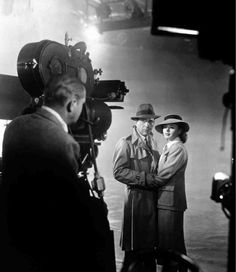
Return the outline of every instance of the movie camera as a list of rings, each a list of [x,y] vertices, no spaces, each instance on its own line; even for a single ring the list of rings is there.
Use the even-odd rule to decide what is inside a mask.
[[[93,69],[91,60],[88,52],[86,43],[81,41],[73,45],[69,45],[70,39],[67,32],[65,35],[65,45],[49,40],[43,40],[39,42],[26,44],[19,52],[17,63],[17,70],[19,79],[24,89],[32,97],[31,107],[38,107],[42,102],[42,97],[45,86],[51,76],[58,75],[66,73],[72,76],[78,77],[85,86],[87,91],[86,103],[83,108],[81,115],[76,124],[71,125],[69,129],[74,138],[79,142],[81,149],[81,169],[85,170],[89,168],[94,164],[95,170],[97,176],[97,168],[95,159],[98,154],[98,146],[102,141],[106,139],[106,134],[111,124],[112,118],[111,109],[122,109],[122,107],[116,106],[109,106],[104,102],[123,102],[128,89],[126,88],[125,83],[119,80],[100,80],[99,77],[102,73],[102,69]]]

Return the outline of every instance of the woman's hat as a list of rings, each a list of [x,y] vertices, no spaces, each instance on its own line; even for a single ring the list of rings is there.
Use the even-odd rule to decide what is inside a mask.
[[[153,108],[151,104],[140,104],[138,107],[136,114],[136,116],[130,118],[133,120],[146,119],[153,118],[155,119],[160,117],[160,115],[156,115]]]
[[[164,121],[160,122],[159,124],[155,126],[156,131],[159,131],[157,132],[162,133],[163,125],[170,124],[176,124],[180,125],[180,126],[185,132],[189,131],[189,124],[187,122],[183,121],[181,116],[177,115],[168,115],[164,117]]]

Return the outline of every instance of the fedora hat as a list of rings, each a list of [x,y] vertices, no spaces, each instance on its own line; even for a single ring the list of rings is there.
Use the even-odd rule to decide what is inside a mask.
[[[136,114],[136,116],[130,118],[133,120],[146,119],[153,118],[155,119],[160,117],[160,115],[156,115],[154,111],[153,106],[150,104],[140,104],[138,107]]]
[[[162,133],[163,125],[170,124],[177,124],[181,126],[185,132],[189,131],[189,124],[187,122],[183,121],[182,117],[181,116],[172,114],[173,115],[168,115],[164,117],[164,121],[161,122],[155,126],[156,131],[160,133]]]

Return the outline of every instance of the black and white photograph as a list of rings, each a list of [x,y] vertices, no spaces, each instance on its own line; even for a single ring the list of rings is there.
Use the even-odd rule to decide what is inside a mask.
[[[147,0],[0,0],[0,246],[0,272],[51,272],[55,271],[80,272],[235,272],[235,4],[234,0],[224,1],[197,0],[191,1]]]

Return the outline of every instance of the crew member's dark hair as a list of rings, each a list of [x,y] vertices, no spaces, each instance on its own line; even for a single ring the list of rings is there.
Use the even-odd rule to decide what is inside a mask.
[[[47,105],[53,105],[58,104],[63,106],[66,102],[69,99],[74,96],[78,99],[83,99],[86,95],[86,91],[85,86],[81,83],[79,79],[75,77],[72,77],[66,74],[62,75],[58,75],[54,76],[51,78],[46,86],[44,93],[44,104]]]

